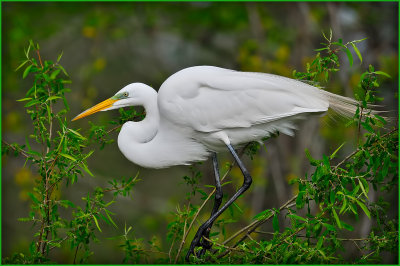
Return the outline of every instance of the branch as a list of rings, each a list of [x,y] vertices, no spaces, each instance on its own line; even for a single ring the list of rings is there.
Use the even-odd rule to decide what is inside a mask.
[[[199,214],[216,190],[216,188],[214,188],[207,197],[202,204],[195,214],[193,219],[189,226],[188,230],[186,232],[183,237],[179,247],[178,252],[175,259],[174,263],[176,264],[178,260],[179,256],[186,241],[188,235],[193,226],[193,225]],[[234,160],[230,165],[230,166],[225,173],[221,179],[221,182],[225,179],[235,165],[236,163]],[[239,157],[241,157],[244,153],[245,149],[249,146],[250,143],[249,143],[244,146],[239,153]]]
[[[27,158],[31,157],[32,156],[28,155],[26,151],[18,147],[18,149],[12,145],[7,142],[3,140],[2,139],[2,143],[15,151],[20,153],[22,155]]]
[[[272,218],[275,213],[274,213],[262,220],[257,220],[255,221],[243,228],[238,231],[229,238],[222,243],[225,244],[229,242],[245,231],[248,230],[245,236],[244,236],[233,246],[236,246],[242,241],[259,226],[267,221]],[[280,207],[279,210],[280,211],[289,207],[291,206],[289,206],[297,197],[297,195],[295,195]]]
[[[353,157],[358,151],[363,150],[358,148],[359,149],[357,149],[350,154],[334,167],[335,172],[336,171],[338,167],[344,163],[352,157]],[[380,139],[384,138],[393,133],[399,130],[397,129],[399,128],[396,128],[394,129],[389,132],[388,132],[380,137]]]
[[[133,183],[137,180],[138,174],[137,174],[131,181],[124,185],[120,187],[116,187],[107,189],[104,189],[103,192],[107,192],[116,191],[124,189]]]

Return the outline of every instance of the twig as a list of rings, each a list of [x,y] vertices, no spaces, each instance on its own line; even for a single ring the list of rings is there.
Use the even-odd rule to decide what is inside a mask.
[[[78,243],[77,247],[76,247],[73,261],[73,264],[76,264],[77,253],[80,245],[80,243]]]
[[[361,150],[362,149],[357,149],[354,151],[345,158],[334,167],[335,171],[336,171],[338,167],[344,163],[357,153],[357,152]],[[397,129],[399,128],[396,128],[392,130],[391,131],[386,133],[379,138],[381,139],[399,130]]]
[[[363,106],[361,106],[360,110],[360,114],[358,122],[357,137],[357,143],[359,143],[361,131],[361,124],[363,112]]]
[[[356,154],[359,150],[360,149],[357,149],[354,151],[345,158],[339,163],[334,167],[335,172],[336,171],[338,167],[344,163]]]
[[[229,238],[222,243],[225,244],[229,242],[245,231],[248,230],[248,231],[245,236],[240,239],[236,245],[246,238],[247,235],[251,233],[260,225],[264,223],[268,220],[273,217],[273,214],[271,214],[271,215],[262,220],[257,220],[255,221],[243,228],[238,231]],[[297,195],[295,195],[285,203],[279,208],[280,211],[288,207],[297,197]],[[251,227],[255,226],[254,227],[254,228]]]
[[[120,190],[125,188],[129,186],[130,185],[135,182],[138,176],[138,174],[136,177],[131,180],[131,181],[124,185],[120,187],[106,189],[102,191],[104,192],[109,192],[117,190]]]
[[[26,151],[20,148],[18,148],[18,149],[7,142],[3,140],[2,141],[3,145],[4,144],[15,151],[19,152],[22,155],[27,158],[31,156],[29,155],[28,155]]]
[[[341,241],[364,241],[369,240],[369,238],[334,238]],[[259,230],[255,230],[254,233],[265,234],[270,235],[274,235],[274,232],[268,232]],[[297,235],[297,237],[305,238],[309,238],[316,239],[316,237],[303,235]],[[334,239],[332,238],[326,238],[329,239]]]
[[[231,251],[236,251],[246,253],[256,254],[256,253],[250,250],[245,250],[247,251],[240,249],[239,249],[235,247],[230,247],[220,243],[214,242],[214,243],[208,238],[203,236],[204,239],[211,243],[215,244],[217,246],[222,247]]]
[[[190,224],[188,229],[184,235],[180,244],[174,263],[176,264],[182,250],[183,246],[185,243],[188,235],[193,226],[193,225],[199,214],[216,190],[216,188],[214,188],[207,197],[197,211],[191,223]],[[225,179],[237,162],[233,161],[221,179],[221,182]],[[249,143],[242,148],[242,149],[239,154],[239,156],[240,158],[243,154],[245,150],[249,145]]]

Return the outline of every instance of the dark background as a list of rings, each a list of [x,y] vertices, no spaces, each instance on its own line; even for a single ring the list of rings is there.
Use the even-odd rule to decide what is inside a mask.
[[[133,82],[143,82],[157,89],[168,76],[183,68],[196,65],[211,65],[240,70],[266,72],[291,77],[293,70],[304,71],[304,64],[311,59],[323,41],[321,31],[328,33],[331,27],[335,39],[342,38],[344,42],[365,38],[369,38],[358,45],[364,60],[361,66],[355,54],[354,66],[350,67],[346,57],[341,58],[341,71],[333,76],[326,89],[339,94],[352,97],[361,73],[371,64],[392,76],[391,80],[383,78],[380,95],[386,99],[382,104],[392,117],[397,117],[398,51],[398,2],[311,3],[304,2],[278,3],[224,3],[220,2],[166,3],[88,3],[2,2],[2,138],[10,142],[24,143],[26,135],[31,133],[30,121],[18,99],[23,98],[32,81],[29,77],[22,81],[22,72],[14,71],[24,57],[23,51],[30,39],[40,44],[42,56],[46,59],[55,60],[60,52],[64,53],[61,63],[72,78],[71,91],[67,96],[71,109],[67,117],[72,118],[85,109],[109,97],[126,85]],[[96,178],[85,177],[72,187],[65,188],[59,195],[81,205],[80,198],[97,186],[106,184],[109,179],[135,175],[139,169],[141,181],[137,184],[131,198],[121,198],[113,209],[118,226],[118,233],[122,234],[125,223],[132,226],[136,236],[149,240],[154,235],[159,238],[164,249],[169,250],[165,239],[166,227],[177,204],[183,204],[188,188],[181,177],[190,173],[189,167],[175,167],[164,170],[152,170],[142,169],[131,163],[119,152],[114,142],[95,154],[88,164]],[[254,178],[253,186],[237,203],[244,211],[238,223],[228,228],[232,230],[249,222],[255,214],[266,208],[279,207],[294,194],[295,187],[287,185],[290,179],[312,171],[304,152],[307,147],[316,159],[333,151],[346,140],[346,145],[339,153],[339,159],[352,151],[356,138],[354,129],[324,117],[311,119],[301,123],[295,137],[282,136],[267,141],[266,146],[254,160],[245,160]],[[27,251],[34,229],[28,224],[16,221],[20,217],[26,217],[29,209],[27,192],[31,191],[37,174],[29,165],[25,167],[23,158],[2,157],[2,256],[9,256],[14,252]],[[96,255],[91,258],[92,263],[120,263],[123,256],[115,241],[105,239],[116,235],[116,231],[103,225],[103,233],[98,235],[102,242],[92,245]],[[118,111],[101,112],[71,125],[87,133],[89,127],[88,120],[100,124],[118,117]],[[364,214],[352,235],[366,237],[372,225]],[[204,173],[201,185],[213,184],[211,161],[199,166]],[[226,194],[232,194],[241,181],[240,171],[236,168],[232,173],[233,185],[225,187]],[[54,260],[63,263],[71,263],[71,253],[67,248],[54,254]],[[392,203],[390,216],[398,216],[397,193],[386,196]],[[357,251],[353,244],[344,255],[350,259]],[[223,153],[219,160],[222,167],[231,157]],[[373,199],[380,195],[371,189],[369,196]],[[391,263],[395,259],[388,255],[383,262]],[[202,212],[202,218],[206,220],[207,212]]]

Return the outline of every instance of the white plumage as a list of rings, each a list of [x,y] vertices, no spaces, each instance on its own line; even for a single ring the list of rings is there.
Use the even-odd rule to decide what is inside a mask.
[[[200,161],[207,159],[210,152],[225,150],[227,144],[239,146],[250,141],[257,141],[277,131],[292,136],[296,121],[311,115],[323,114],[330,108],[343,116],[349,117],[353,115],[356,109],[357,102],[352,99],[327,92],[299,81],[275,75],[260,73],[242,72],[209,66],[197,66],[184,69],[170,76],[161,86],[158,93],[153,88],[141,83],[133,83],[123,88],[112,98],[78,115],[75,120],[98,111],[104,111],[132,105],[143,105],[146,111],[146,116],[144,120],[139,122],[128,122],[124,124],[118,138],[118,145],[122,153],[131,161],[141,166],[153,168],[160,168]]]

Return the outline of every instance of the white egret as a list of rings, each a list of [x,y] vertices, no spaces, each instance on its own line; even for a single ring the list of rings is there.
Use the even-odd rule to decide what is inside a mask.
[[[214,207],[210,218],[199,228],[187,254],[187,259],[197,245],[202,247],[200,255],[211,246],[203,237],[208,237],[212,225],[216,218],[230,206],[252,183],[252,178],[237,154],[234,148],[252,141],[259,141],[272,133],[279,132],[292,136],[296,121],[312,115],[323,114],[330,108],[345,117],[352,117],[359,103],[353,99],[333,94],[296,80],[271,74],[235,71],[211,66],[196,66],[181,70],[168,78],[161,86],[158,93],[152,88],[142,83],[133,83],[120,90],[115,95],[78,115],[73,120],[79,119],[99,111],[105,111],[130,106],[144,106],[147,116],[140,122],[126,122],[122,127],[118,137],[118,147],[127,159],[138,165],[149,168],[162,168],[205,160],[212,154],[216,183],[216,191]],[[220,208],[222,197],[216,153],[227,149],[231,152],[244,176],[244,183],[233,196]]]

